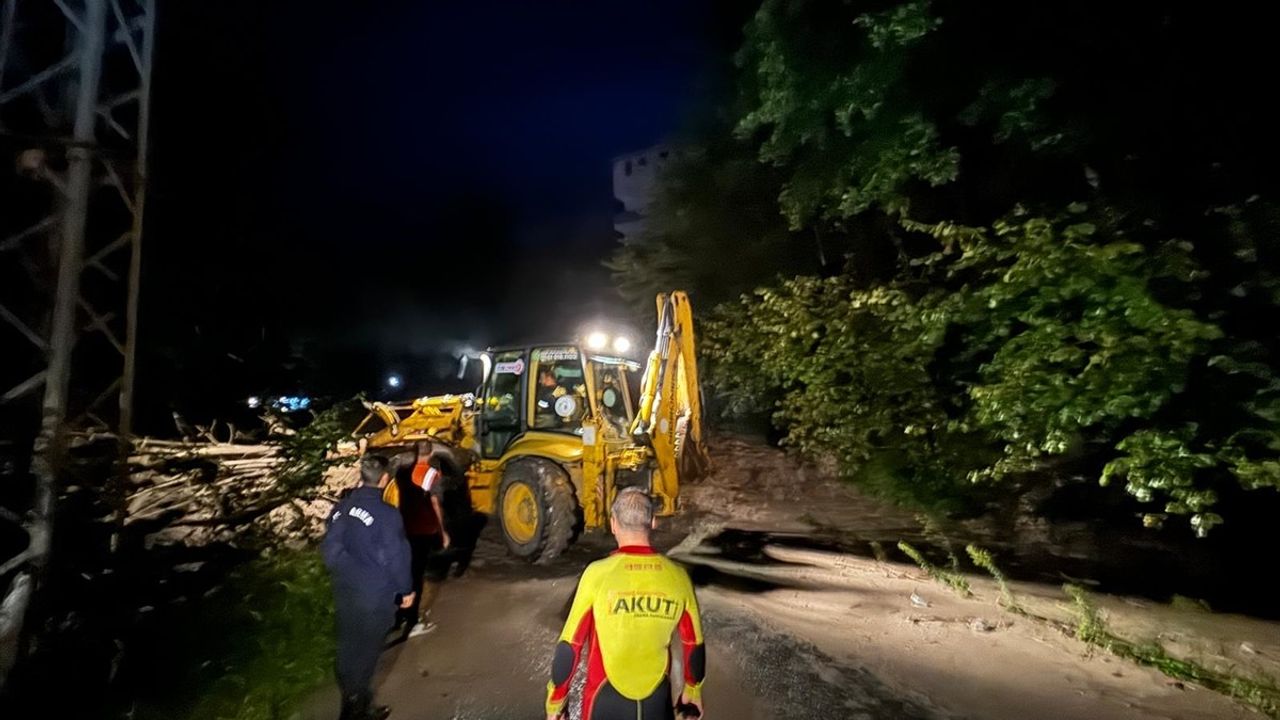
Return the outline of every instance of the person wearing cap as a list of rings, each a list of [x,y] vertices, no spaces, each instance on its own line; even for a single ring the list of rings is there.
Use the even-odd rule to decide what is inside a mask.
[[[583,720],[671,720],[679,712],[681,717],[699,717],[702,713],[701,691],[705,674],[705,649],[699,610],[692,584],[686,570],[651,548],[651,533],[656,524],[652,500],[642,488],[628,487],[619,492],[612,505],[610,525],[619,549],[608,557],[590,564],[583,573],[554,654],[545,705],[548,720],[566,717],[567,695],[584,646],[590,646],[586,680],[581,699]],[[683,670],[679,704],[674,701],[670,674],[672,637],[678,633]]]
[[[338,502],[330,516],[322,547],[323,558],[332,578],[337,636],[336,676],[342,695],[341,720],[366,720],[386,718],[390,713],[389,708],[373,706],[372,680],[386,635],[394,623],[397,608],[413,607],[414,589],[411,583],[410,550],[400,513],[382,500],[383,492],[390,480],[388,460],[375,455],[365,455],[360,462],[360,485]]]

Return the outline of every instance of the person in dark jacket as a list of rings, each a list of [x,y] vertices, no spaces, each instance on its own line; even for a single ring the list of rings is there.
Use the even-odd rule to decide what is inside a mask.
[[[388,717],[390,709],[373,706],[372,679],[387,633],[394,624],[397,605],[402,608],[411,607],[415,598],[410,574],[410,551],[400,513],[382,500],[383,491],[390,479],[388,461],[381,457],[366,454],[361,461],[360,474],[361,484],[334,507],[322,545],[323,557],[332,577],[337,631],[337,652],[336,675],[342,695],[342,720],[365,720]]]

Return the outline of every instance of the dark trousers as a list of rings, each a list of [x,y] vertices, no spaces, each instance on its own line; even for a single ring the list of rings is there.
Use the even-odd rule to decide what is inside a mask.
[[[583,720],[674,720],[674,707],[669,679],[664,677],[658,686],[650,696],[642,700],[632,700],[623,696],[615,690],[606,679],[600,686],[588,709],[583,710],[591,714]]]
[[[377,601],[340,591],[335,594],[335,607],[337,638],[336,676],[345,704],[354,702],[366,706],[372,699],[371,685],[378,659],[384,646],[386,635],[394,622],[396,608],[389,596]]]
[[[407,535],[411,550],[411,580],[415,593],[415,598],[412,606],[398,613],[399,620],[411,627],[421,618],[421,607],[425,593],[424,582],[440,583],[446,578],[450,563],[442,548],[442,536],[438,534],[432,535]]]

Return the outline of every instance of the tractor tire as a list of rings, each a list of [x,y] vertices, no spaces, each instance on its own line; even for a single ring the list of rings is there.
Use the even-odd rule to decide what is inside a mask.
[[[497,513],[509,551],[514,555],[539,564],[549,563],[563,553],[575,538],[581,510],[568,475],[557,463],[541,458],[523,458],[511,462],[504,469],[498,498]]]

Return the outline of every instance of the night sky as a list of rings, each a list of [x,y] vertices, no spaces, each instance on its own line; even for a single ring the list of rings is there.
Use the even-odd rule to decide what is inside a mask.
[[[331,3],[242,1],[165,3],[161,14],[154,87],[152,180],[145,255],[143,392],[154,404],[209,406],[209,396],[298,390],[341,393],[374,386],[389,369],[405,373],[409,392],[429,392],[451,363],[440,354],[523,338],[569,337],[585,321],[622,312],[601,262],[613,248],[611,158],[672,136],[707,103],[717,68],[727,62],[739,21],[710,2]],[[278,359],[291,353],[304,361],[281,369]]]

